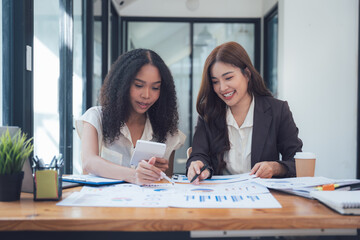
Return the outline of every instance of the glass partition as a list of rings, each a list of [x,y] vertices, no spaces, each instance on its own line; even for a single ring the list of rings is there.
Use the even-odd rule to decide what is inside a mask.
[[[168,66],[174,78],[178,100],[179,122],[179,128],[186,136],[190,135],[189,118],[190,120],[190,108],[189,104],[190,100],[190,56],[191,48],[189,39],[190,33],[190,25],[187,23],[151,22],[129,22],[128,30],[128,50],[139,48],[147,48],[152,50],[159,54]],[[179,173],[183,172],[184,166],[186,159],[186,150],[190,145],[190,138],[188,136],[182,149],[177,150],[175,156],[174,173]]]
[[[192,90],[193,96],[192,107],[193,111],[192,112],[193,130],[194,132],[197,121],[196,101],[202,77],[203,66],[207,57],[215,47],[225,42],[234,41],[242,45],[249,55],[253,64],[254,64],[255,48],[255,24],[247,23],[194,23],[193,48],[193,81]]]
[[[33,50],[34,56],[34,73],[34,88],[33,92],[34,98],[34,155],[37,155],[45,161],[50,161],[54,155],[59,153],[59,60],[59,18],[60,14],[59,5],[59,1],[38,0],[34,0],[34,46]]]
[[[73,24],[74,32],[73,64],[73,115],[74,121],[82,115],[83,111],[83,84],[82,79],[83,59],[82,61],[83,53],[83,45],[82,14],[82,0],[74,0],[73,4],[74,20]],[[82,172],[81,157],[81,144],[80,139],[75,129],[73,131],[73,174],[79,174]]]
[[[191,145],[192,137],[197,121],[196,102],[201,80],[203,65],[208,54],[219,44],[229,41],[236,41],[243,45],[248,52],[253,62],[254,61],[255,51],[255,24],[249,23],[193,23],[181,22],[129,21],[128,26],[128,30],[127,49],[141,48],[148,48],[157,52],[164,60],[169,67],[174,77],[178,99],[179,113],[179,128],[186,134],[187,139],[183,147],[176,151],[174,170],[175,173],[185,173],[186,149]],[[191,37],[193,42],[193,46],[189,45]],[[191,28],[193,25],[193,35],[191,36]],[[192,49],[194,55],[190,55]]]
[[[187,139],[183,147],[176,151],[174,166],[174,173],[185,173],[186,151],[191,144],[193,135],[197,121],[196,101],[201,81],[203,67],[205,60],[210,53],[216,46],[229,41],[234,41],[240,43],[247,51],[254,65],[255,57],[255,30],[257,22],[256,20],[248,22],[234,21],[222,23],[204,22],[206,20],[188,21],[168,21],[165,19],[158,21],[151,20],[151,18],[147,21],[139,20],[135,21],[132,19],[126,20],[126,17],[124,21],[127,25],[127,39],[125,39],[127,50],[138,48],[148,48],[153,50],[161,56],[169,67],[174,77],[178,99],[179,117],[179,128],[186,134]]]
[[[93,61],[94,59],[93,66],[93,80],[92,85],[93,89],[92,94],[92,105],[95,106],[99,104],[98,101],[99,93],[102,83],[102,34],[102,30],[101,21],[94,20],[94,56]]]

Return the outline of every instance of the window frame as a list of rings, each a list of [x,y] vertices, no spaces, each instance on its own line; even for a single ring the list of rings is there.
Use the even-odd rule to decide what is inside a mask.
[[[59,42],[59,60],[60,64],[59,81],[59,122],[60,126],[59,143],[59,151],[63,156],[65,160],[64,169],[65,173],[72,173],[73,169],[73,153],[72,155],[73,147],[73,103],[73,38],[73,0],[59,0],[60,15]]]
[[[3,0],[2,4],[3,30],[3,90],[2,94],[3,100],[3,125],[8,126],[18,126],[27,134],[28,138],[33,137],[33,53],[33,0],[23,1]],[[30,60],[29,65],[27,65],[27,55]]]
[[[268,61],[271,49],[268,46],[269,41],[269,37],[270,37],[268,33],[269,32],[268,23],[277,15],[278,17],[278,4],[277,4],[265,15],[264,20],[264,39],[263,43],[264,53],[263,64],[264,62],[263,74],[263,78],[266,85],[276,98],[277,93],[277,89],[272,89],[272,82],[268,82],[270,81],[270,64]],[[276,33],[278,37],[278,30]],[[274,54],[278,54],[277,52]],[[278,79],[275,80],[278,81]]]
[[[360,41],[358,41],[358,93],[357,110],[358,108],[357,115],[357,179],[360,179],[360,93],[360,73],[359,75],[360,69]],[[360,39],[360,18],[358,19],[359,23],[358,28],[359,29],[358,34],[358,39]],[[359,13],[360,11],[360,3],[359,5]]]

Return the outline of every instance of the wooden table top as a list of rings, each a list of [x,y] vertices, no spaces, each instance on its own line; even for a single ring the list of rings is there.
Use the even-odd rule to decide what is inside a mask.
[[[338,214],[317,201],[274,191],[272,193],[282,206],[282,208],[272,209],[201,209],[179,208],[129,208],[107,207],[72,207],[56,206],[56,201],[33,202],[33,194],[22,193],[20,201],[12,202],[0,202],[0,231],[34,230],[39,231],[183,231],[206,230],[239,230],[262,229],[305,229],[334,228],[338,229],[349,228],[360,228],[360,216],[349,216]],[[80,191],[80,187],[63,190],[63,198],[67,197],[74,191]]]

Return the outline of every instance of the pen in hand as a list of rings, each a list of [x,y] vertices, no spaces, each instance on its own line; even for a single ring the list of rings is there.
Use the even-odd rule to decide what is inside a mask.
[[[173,185],[176,183],[171,179],[163,172],[161,170],[161,176],[171,183]]]
[[[199,177],[202,172],[208,168],[208,165],[206,164],[200,169],[200,173],[199,174],[195,174],[195,175],[190,182],[191,183],[192,183]]]

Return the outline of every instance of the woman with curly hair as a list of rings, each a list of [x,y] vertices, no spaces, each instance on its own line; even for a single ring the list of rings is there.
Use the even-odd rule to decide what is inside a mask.
[[[294,158],[295,153],[302,150],[302,142],[298,137],[298,131],[287,102],[275,99],[266,87],[262,78],[253,66],[249,57],[244,48],[236,42],[229,42],[216,47],[207,58],[204,66],[201,85],[197,100],[197,109],[199,117],[195,133],[193,139],[192,152],[187,162],[187,175],[189,179],[193,179],[199,173],[194,182],[196,184],[203,179],[209,178],[214,174],[236,174],[249,172],[261,178],[282,177],[291,177],[296,176]],[[201,173],[201,168],[206,169]],[[282,159],[278,158],[281,153]]]
[[[104,177],[123,180],[130,183],[143,184],[150,183],[161,179],[160,171],[166,171],[167,176],[172,174],[172,162],[168,159],[173,159],[175,150],[182,146],[186,137],[178,128],[178,121],[177,102],[174,81],[169,69],[159,55],[149,49],[136,49],[121,55],[112,66],[103,83],[100,94],[100,106],[93,107],[86,111],[82,117],[76,121],[76,127],[82,143],[82,161],[84,173],[90,173]],[[166,150],[164,158],[153,158],[141,161],[135,169],[130,166],[130,160],[138,139],[166,143]]]

